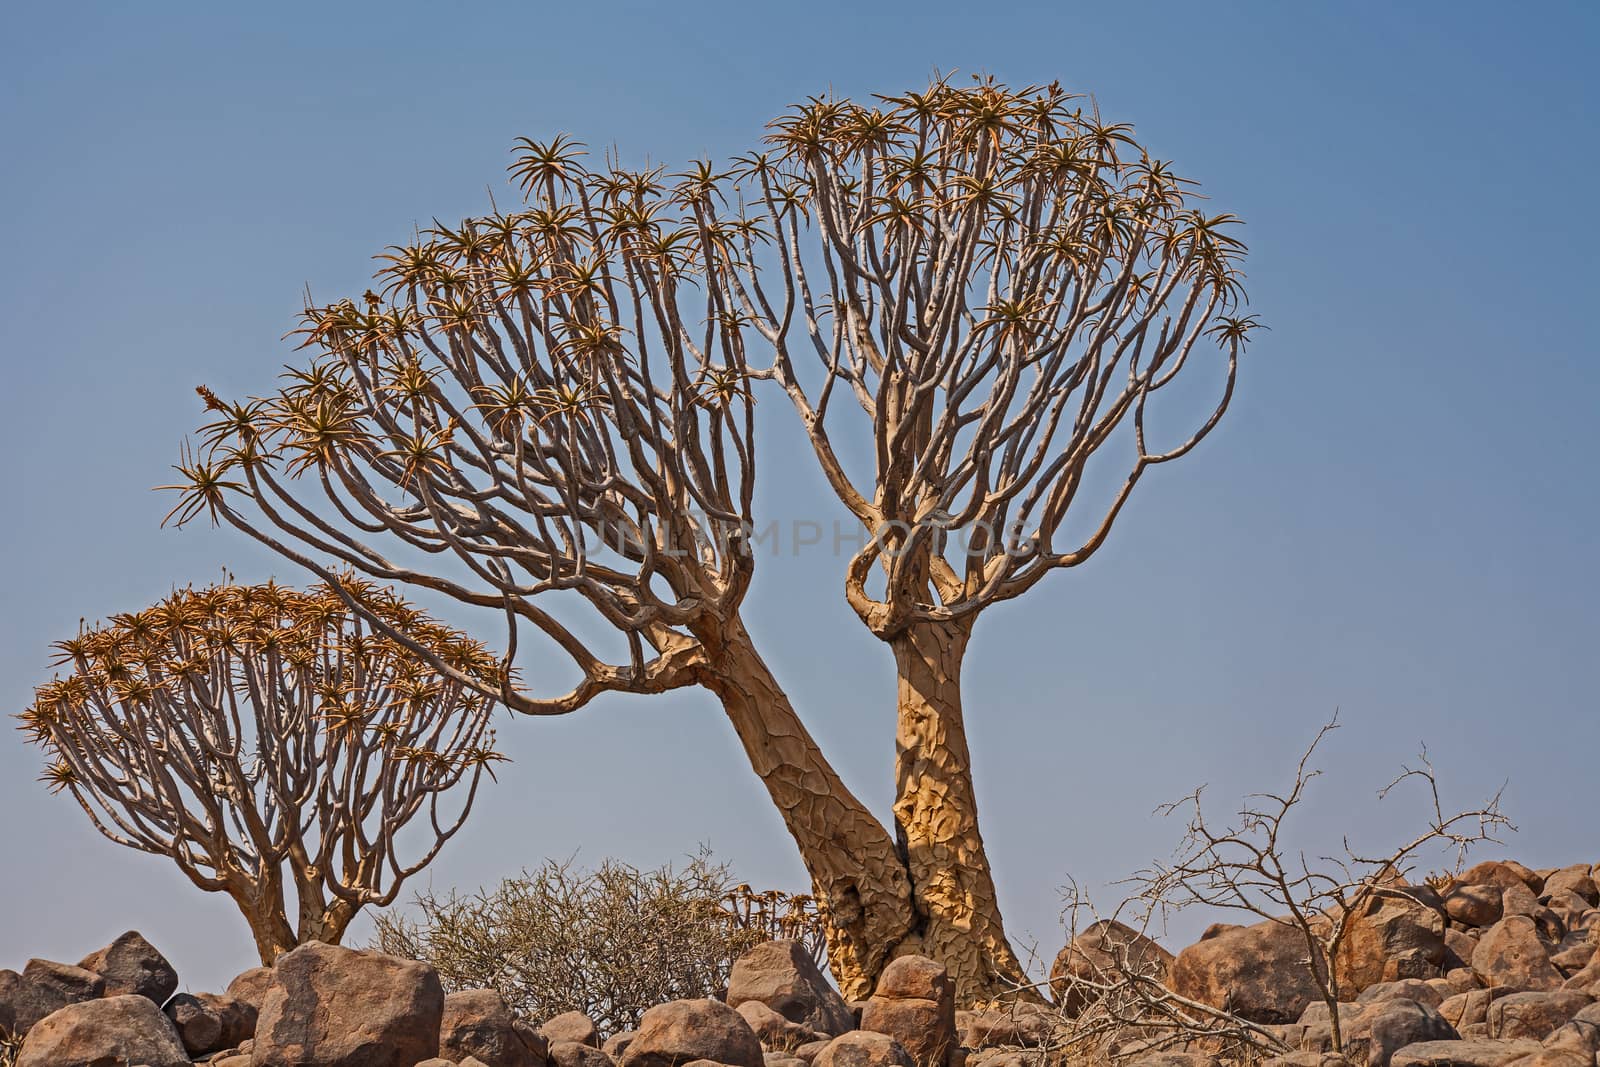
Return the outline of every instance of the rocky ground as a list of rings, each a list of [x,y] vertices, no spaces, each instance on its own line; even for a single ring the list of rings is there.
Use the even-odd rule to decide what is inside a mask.
[[[518,1018],[492,990],[445,993],[432,967],[374,952],[311,943],[236,978],[223,993],[179,993],[175,969],[138,933],[129,933],[74,965],[34,959],[19,972],[0,969],[0,1032],[21,1040],[15,1067],[448,1067],[1062,1067],[1069,1061],[1112,1058],[1147,1067],[1214,1067],[1241,1054],[1213,1033],[1155,1042],[1137,1031],[1109,1032],[1092,1046],[1071,1043],[1123,971],[1150,975],[1179,1002],[1210,1006],[1254,1027],[1264,1045],[1249,1057],[1276,1067],[1600,1067],[1600,869],[1582,866],[1536,872],[1514,862],[1488,862],[1434,887],[1397,883],[1356,920],[1341,959],[1340,1054],[1333,1053],[1334,1010],[1322,1000],[1306,966],[1306,942],[1294,928],[1275,923],[1215,927],[1175,956],[1120,924],[1096,923],[1062,950],[1051,972],[1054,1006],[1028,1004],[980,1012],[956,1011],[952,982],[937,963],[914,955],[895,960],[868,1001],[846,1004],[795,942],[768,942],[737,961],[723,999],[673,1001],[648,1010],[636,1031],[605,1035],[577,1012],[536,1023]]]

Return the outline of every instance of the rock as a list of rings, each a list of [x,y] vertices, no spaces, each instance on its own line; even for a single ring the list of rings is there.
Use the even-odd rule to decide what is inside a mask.
[[[1164,982],[1175,957],[1152,939],[1115,920],[1100,920],[1090,925],[1063,948],[1054,960],[1050,973],[1050,987],[1056,1003],[1067,1016],[1075,1016],[1100,996],[1097,990],[1084,988],[1080,983],[1103,981],[1123,970]]]
[[[490,989],[474,989],[452,993],[444,997],[438,1040],[438,1051],[442,1057],[458,1060],[474,1055],[489,1067],[544,1067],[548,1044],[530,1025],[517,1018],[498,992]]]
[[[69,1004],[34,1025],[22,1045],[14,1067],[116,1067],[120,1065],[142,1065],[146,1067],[189,1067],[190,1059],[170,1021],[148,997],[140,995],[121,995]]]
[[[1584,900],[1592,907],[1600,903],[1600,890],[1589,868],[1580,865],[1564,868],[1546,879],[1542,888],[1542,895],[1548,898],[1561,893],[1571,893]]]
[[[1456,883],[1498,885],[1504,888],[1513,885],[1521,885],[1536,892],[1542,887],[1542,881],[1536,873],[1516,861],[1483,861],[1455,878]]]
[[[100,975],[105,981],[105,996],[143,995],[161,1007],[175,993],[179,985],[178,975],[167,959],[136,931],[129,931],[119,936],[108,945],[80,961],[79,967]]]
[[[1389,1067],[1393,1054],[1405,1047],[1425,1042],[1453,1040],[1458,1039],[1458,1033],[1434,1008],[1405,999],[1387,999],[1373,1002],[1352,1019],[1343,1032],[1343,1056],[1359,1067]]]
[[[1362,911],[1350,920],[1346,937],[1340,951],[1341,991],[1347,995],[1357,993],[1374,984],[1406,978],[1426,978],[1438,976],[1445,957],[1444,920],[1439,912],[1404,893],[1386,892],[1371,897]]]
[[[725,1002],[734,1009],[749,1001],[761,1002],[789,1021],[828,1036],[837,1036],[855,1028],[855,1018],[840,994],[833,989],[804,948],[798,942],[785,940],[761,943],[734,962],[729,980]]]
[[[1582,970],[1593,960],[1597,952],[1597,946],[1584,942],[1577,943],[1564,943],[1565,947],[1551,954],[1551,962],[1564,973],[1570,975]]]
[[[962,1045],[970,1049],[1004,1046],[1030,1048],[1048,1044],[1055,1031],[1058,1017],[1056,1013],[1040,1005],[1017,1003],[1008,1008],[979,1012],[957,1012]]]
[[[223,1027],[220,1015],[193,995],[185,993],[173,996],[162,1010],[172,1023],[186,1051],[192,1055],[205,1055],[231,1047],[233,1043],[222,1041]]]
[[[1532,890],[1521,884],[1516,884],[1502,888],[1501,899],[1503,915],[1519,914],[1532,916],[1539,912],[1542,905]]]
[[[1494,995],[1492,991],[1484,989],[1477,989],[1447,998],[1439,1006],[1439,1012],[1446,1021],[1459,1030],[1463,1027],[1485,1023],[1487,1019],[1488,1009]]]
[[[1175,993],[1219,1009],[1228,1008],[1248,1020],[1263,1025],[1295,1022],[1311,1002],[1319,997],[1314,978],[1305,962],[1307,947],[1301,931],[1283,923],[1269,921],[1246,927],[1228,927],[1180,951],[1172,965],[1169,984]]]
[[[613,1067],[614,1061],[607,1053],[587,1043],[567,1040],[549,1042],[547,1056],[548,1062],[556,1067]]]
[[[863,1030],[848,1033],[832,1040],[812,1061],[812,1067],[917,1067],[909,1053],[894,1039],[882,1033]]]
[[[1472,954],[1478,945],[1478,936],[1453,929],[1446,929],[1444,936],[1446,951],[1446,959],[1442,966],[1446,974],[1452,969],[1468,966]]]
[[[452,1061],[439,1058],[434,1058],[420,1062],[416,1067],[460,1067]]]
[[[820,1052],[830,1043],[832,1039],[812,1042],[794,1049],[792,1053],[795,1057],[799,1058],[808,1063],[812,1063]]]
[[[1517,1067],[1596,1067],[1593,1055],[1586,1056],[1573,1050],[1561,1049],[1544,1049],[1531,1055],[1521,1057],[1514,1061]]]
[[[808,1062],[789,1053],[775,1052],[764,1052],[764,1061],[765,1067],[809,1067]]]
[[[569,1011],[554,1016],[538,1028],[538,1032],[552,1045],[558,1042],[573,1041],[599,1049],[601,1045],[598,1027],[587,1015],[580,1011]]]
[[[1471,884],[1460,884],[1445,893],[1443,900],[1445,911],[1448,917],[1471,927],[1487,927],[1498,921],[1503,915],[1503,888],[1497,885]]]
[[[1195,1052],[1165,1051],[1135,1057],[1122,1061],[1130,1067],[1194,1067],[1220,1067],[1220,1061],[1212,1056]]]
[[[1524,915],[1509,915],[1483,933],[1470,961],[1473,972],[1489,987],[1511,991],[1542,991],[1558,989],[1565,979],[1551,962],[1544,942],[1539,938],[1537,925],[1532,918]]]
[[[51,1014],[69,1005],[99,998],[104,991],[104,981],[97,975],[73,966],[33,959],[21,974],[8,970],[0,970],[0,1026],[17,1038],[25,1037],[34,1025]]]
[[[1362,991],[1356,998],[1358,1003],[1371,1003],[1388,999],[1405,999],[1436,1008],[1445,998],[1445,994],[1432,983],[1440,981],[1409,978],[1373,985]]]
[[[1487,1021],[1491,1032],[1502,1038],[1526,1038],[1540,1041],[1571,1020],[1594,999],[1586,994],[1568,991],[1515,993],[1498,998],[1488,1008]]]
[[[1520,1057],[1542,1051],[1539,1043],[1528,1041],[1468,1040],[1443,1040],[1416,1043],[1400,1049],[1391,1059],[1391,1067],[1500,1067]]]
[[[253,1067],[405,1067],[438,1055],[444,996],[436,971],[428,965],[382,954],[311,942],[280,956],[260,1011],[252,1057]]]
[[[745,1000],[736,1009],[756,1034],[764,1049],[786,1052],[806,1044],[828,1039],[831,1035],[821,1034],[811,1028],[791,1021],[760,1000]]]
[[[707,999],[671,1001],[651,1008],[644,1013],[637,1032],[620,1058],[621,1067],[677,1067],[694,1059],[705,1059],[731,1067],[764,1067],[763,1052],[756,1036],[739,1012],[718,1001]]]
[[[862,1013],[861,1028],[890,1036],[909,1054],[918,1067],[931,1067],[947,1063],[951,1053],[959,1047],[955,1026],[955,984],[941,964],[920,955],[905,955],[892,960],[880,974],[877,984]]]
[[[1563,984],[1562,989],[1586,992],[1594,996],[1600,996],[1600,956],[1596,956],[1585,967],[1574,973]]]
[[[637,1031],[630,1030],[617,1032],[603,1042],[602,1050],[614,1060],[620,1061],[628,1046],[637,1035]]]
[[[259,967],[244,972],[234,978],[225,991],[226,997],[245,1003],[259,1012],[272,981],[273,973],[271,968]]]

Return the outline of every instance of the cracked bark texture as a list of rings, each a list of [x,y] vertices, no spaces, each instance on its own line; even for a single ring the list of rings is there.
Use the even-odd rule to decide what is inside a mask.
[[[719,698],[756,774],[761,778],[800,851],[824,910],[830,965],[846,999],[863,999],[869,995],[880,971],[904,941],[916,922],[910,882],[893,839],[879,820],[855,797],[826,759],[742,627],[735,625],[718,635],[706,684]]]
[[[941,962],[956,981],[958,1003],[970,1005],[1017,997],[1030,982],[1006,938],[995,886],[980,831],[960,694],[960,672],[971,629],[960,623],[915,623],[890,639],[898,670],[898,706],[895,819],[897,837],[912,884],[918,929],[900,946],[897,954],[919,953]]]

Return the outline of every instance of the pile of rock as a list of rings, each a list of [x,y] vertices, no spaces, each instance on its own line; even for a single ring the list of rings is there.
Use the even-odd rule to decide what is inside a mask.
[[[22,1038],[17,1067],[487,1067],[1066,1067],[1061,1038],[1094,1003],[1093,982],[1118,969],[1135,971],[1186,999],[1228,1011],[1260,1027],[1291,1051],[1263,1067],[1597,1067],[1600,1063],[1600,872],[1585,866],[1535,872],[1509,861],[1481,864],[1439,887],[1393,884],[1356,918],[1340,960],[1342,1000],[1333,1009],[1321,999],[1306,965],[1307,947],[1299,931],[1279,923],[1214,927],[1176,956],[1121,923],[1096,923],[1063,949],[1051,972],[1056,1005],[1018,1003],[1004,1010],[957,1011],[954,983],[939,964],[915,955],[887,965],[870,1000],[847,1005],[795,942],[768,942],[736,962],[724,998],[675,1001],[650,1008],[635,1031],[605,1035],[584,1014],[566,1012],[537,1025],[518,1017],[492,989],[445,992],[431,966],[376,953],[310,943],[235,979],[222,994],[178,993],[178,974],[144,938],[132,932],[74,965],[33,959],[21,972],[0,971],[0,1030]],[[1140,1057],[1134,1044],[1111,1050],[1144,1067],[1221,1067],[1215,1046],[1200,1040]],[[1331,1054],[1336,1011],[1343,1054]]]

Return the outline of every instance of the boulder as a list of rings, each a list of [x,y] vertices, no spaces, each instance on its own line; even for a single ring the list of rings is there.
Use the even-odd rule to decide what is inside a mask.
[[[1164,981],[1175,958],[1152,939],[1115,920],[1098,920],[1072,939],[1055,958],[1050,973],[1050,987],[1056,1003],[1069,1016],[1075,1016],[1100,996],[1098,990],[1083,987],[1082,982],[1101,982],[1123,971]]]
[[[689,1061],[703,1058],[730,1067],[764,1067],[763,1051],[755,1034],[739,1012],[723,1003],[709,999],[674,1000],[651,1008],[642,1016],[638,1029],[620,1058],[621,1067],[679,1067]]]
[[[1358,1067],[1389,1067],[1393,1055],[1402,1048],[1423,1042],[1453,1040],[1459,1037],[1458,1033],[1433,1007],[1402,999],[1384,999],[1368,1004],[1343,1027],[1343,1056]]]
[[[963,1046],[970,1049],[993,1047],[1019,1047],[1030,1048],[1048,1044],[1056,1030],[1058,1018],[1055,1012],[1041,1005],[1017,1003],[1007,1008],[978,1012],[958,1012],[958,1026]]]
[[[1361,912],[1351,918],[1340,952],[1341,991],[1347,995],[1357,993],[1374,984],[1408,978],[1426,978],[1438,976],[1445,957],[1444,920],[1440,912],[1409,895],[1399,892],[1384,892],[1369,898]]]
[[[614,1067],[614,1061],[607,1053],[589,1044],[576,1041],[563,1040],[549,1042],[547,1056],[548,1063],[557,1067]]]
[[[1216,1057],[1202,1053],[1177,1051],[1162,1051],[1135,1057],[1122,1061],[1130,1067],[1195,1067],[1220,1067],[1220,1062]]]
[[[1508,915],[1482,935],[1470,961],[1472,970],[1487,987],[1512,991],[1545,991],[1559,988],[1565,979],[1551,961],[1548,949],[1538,935],[1538,927],[1533,919],[1524,915]]]
[[[1376,984],[1365,989],[1355,999],[1360,1003],[1370,1003],[1391,999],[1405,999],[1436,1008],[1447,996],[1436,983],[1442,983],[1441,979],[1426,980],[1411,978]]]
[[[97,975],[69,965],[40,960],[31,960],[22,974],[8,970],[0,970],[0,1026],[17,1038],[22,1038],[41,1020],[68,1005],[98,999],[104,992],[104,981]]]
[[[614,1060],[620,1061],[628,1046],[637,1034],[636,1030],[618,1031],[605,1040],[602,1045],[602,1050]]]
[[[833,1039],[818,1041],[803,1045],[793,1050],[792,1055],[810,1064]]]
[[[1503,915],[1503,888],[1497,885],[1471,884],[1459,884],[1445,893],[1443,899],[1446,916],[1469,927],[1487,927],[1498,921]]]
[[[259,967],[245,971],[233,979],[225,991],[226,997],[252,1006],[258,1013],[272,982],[273,972],[271,968]]]
[[[299,947],[279,957],[261,1008],[252,1051],[252,1067],[406,1067],[438,1055],[444,996],[437,973],[428,965],[371,951],[360,951],[314,942]]]
[[[1514,885],[1521,885],[1537,892],[1542,886],[1542,879],[1533,871],[1516,861],[1484,861],[1465,871],[1454,880],[1459,884],[1492,884],[1504,888]]]
[[[1525,1038],[1541,1041],[1572,1019],[1594,1000],[1586,994],[1568,991],[1514,993],[1495,999],[1488,1008],[1487,1021],[1491,1032],[1502,1038]]]
[[[1597,885],[1590,868],[1581,865],[1564,868],[1545,880],[1541,894],[1548,899],[1563,893],[1570,893],[1586,901],[1589,906],[1600,904],[1600,886]]]
[[[897,1041],[885,1034],[863,1030],[848,1033],[832,1040],[812,1061],[812,1067],[917,1067],[909,1053]]]
[[[232,1047],[232,1043],[222,1041],[223,1027],[220,1015],[194,995],[182,993],[171,998],[162,1010],[172,1024],[187,1052],[196,1056],[209,1054]]]
[[[79,967],[100,975],[105,981],[105,996],[132,995],[145,996],[161,1007],[177,991],[179,983],[178,975],[167,959],[136,931],[129,931],[119,936],[108,945],[80,961]]]
[[[860,1028],[888,1035],[902,1047],[919,1067],[933,1067],[947,1063],[959,1044],[955,1026],[955,984],[941,963],[920,955],[905,955],[892,960],[881,973],[874,991],[863,1010]]]
[[[770,1051],[765,1053],[763,1058],[765,1067],[809,1067],[808,1062],[788,1053]]]
[[[569,1041],[576,1042],[599,1049],[601,1045],[598,1027],[584,1012],[574,1010],[558,1014],[547,1021],[538,1028],[538,1033],[551,1044]]]
[[[1494,995],[1493,991],[1485,989],[1476,989],[1446,998],[1439,1006],[1440,1015],[1451,1025],[1459,1030],[1465,1026],[1482,1024],[1487,1021],[1488,1009]]]
[[[730,976],[726,997],[727,1004],[734,1008],[751,1001],[760,1002],[791,1022],[827,1036],[837,1036],[855,1028],[855,1019],[847,1004],[828,982],[804,948],[793,940],[779,940],[758,945],[734,962]]]
[[[1540,1052],[1542,1047],[1536,1042],[1527,1041],[1471,1040],[1462,1039],[1420,1042],[1402,1048],[1391,1058],[1391,1067],[1501,1067],[1520,1057]]]
[[[1269,921],[1245,927],[1227,927],[1180,952],[1172,964],[1169,984],[1175,993],[1219,1009],[1227,1009],[1258,1025],[1295,1022],[1311,1002],[1320,996],[1306,962],[1307,945],[1301,931],[1284,923]]]
[[[450,993],[444,999],[438,1038],[438,1051],[442,1057],[459,1061],[469,1056],[475,1056],[489,1067],[544,1067],[548,1044],[530,1025],[516,1017],[499,993],[491,989],[474,989]]]
[[[771,1051],[789,1051],[806,1044],[828,1039],[831,1035],[822,1034],[808,1027],[791,1021],[760,1000],[746,1000],[738,1005],[737,1010],[756,1034],[764,1049]]]
[[[15,1060],[15,1067],[115,1067],[119,1065],[142,1065],[146,1067],[189,1067],[190,1059],[170,1021],[148,997],[140,995],[123,995],[69,1004],[32,1026]]]

